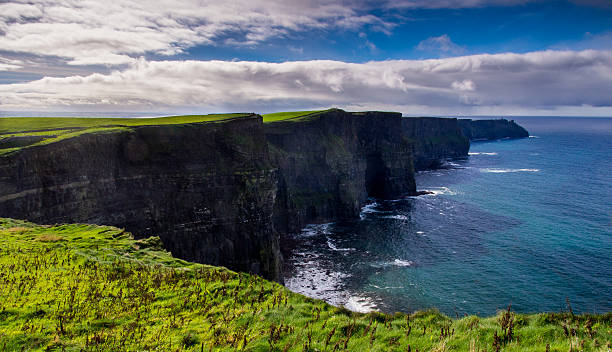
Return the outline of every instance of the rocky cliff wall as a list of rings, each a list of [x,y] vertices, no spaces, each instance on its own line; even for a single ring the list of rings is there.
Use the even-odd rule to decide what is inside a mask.
[[[44,146],[28,148],[8,156],[0,157],[0,215],[43,223],[78,222],[116,225],[140,236],[159,235],[167,249],[180,258],[257,273],[279,280],[281,266],[278,236],[273,229],[271,219],[276,192],[276,168],[270,163],[261,117],[254,116],[233,121],[217,123],[140,127],[117,133],[89,134]]]
[[[457,119],[451,118],[415,117],[407,117],[402,119],[403,128],[402,129],[405,135],[415,141],[415,170],[422,170],[434,168],[440,166],[441,162],[447,159],[466,157],[468,154],[470,144],[467,135],[463,134]]]
[[[492,140],[506,138],[522,138],[530,136],[526,129],[519,125],[513,120],[502,119],[490,120],[482,120],[460,119],[459,124],[463,134],[471,140]]]
[[[307,223],[357,217],[368,197],[395,198],[416,192],[414,171],[436,166],[444,159],[467,156],[469,142],[456,119],[420,118],[404,118],[398,113],[371,112],[353,113],[333,109],[311,117],[267,124],[257,115],[224,122],[158,126],[135,127],[112,133],[87,134],[42,146],[34,146],[0,157],[0,216],[26,219],[41,223],[79,222],[115,225],[141,236],[159,235],[167,249],[177,257],[209,264],[226,266],[234,270],[253,272],[278,281],[282,280],[279,234],[300,230]],[[480,133],[470,126],[470,136]]]
[[[437,165],[444,159],[466,156],[469,149],[469,140],[462,135],[455,119],[417,118],[403,118],[400,113],[378,112],[367,112],[351,113],[335,109],[305,120],[270,123],[265,126],[272,160],[279,169],[279,191],[274,213],[275,227],[283,233],[297,231],[307,223],[332,221],[343,218],[356,218],[369,196],[388,199],[414,194],[416,190],[414,175],[415,169],[423,169]]]

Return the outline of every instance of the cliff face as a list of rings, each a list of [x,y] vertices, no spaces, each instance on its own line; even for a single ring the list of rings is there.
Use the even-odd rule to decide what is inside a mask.
[[[313,118],[299,121],[289,121],[266,124],[266,133],[273,161],[279,167],[279,191],[274,213],[275,225],[282,233],[297,231],[307,223],[331,221],[342,218],[356,218],[369,196],[388,199],[413,194],[416,190],[414,171],[438,165],[441,160],[467,155],[470,141],[462,135],[455,119],[417,118],[402,118],[400,113],[376,112],[349,113],[341,110],[333,110]]]
[[[482,120],[460,119],[459,124],[463,134],[471,140],[492,140],[504,138],[522,138],[530,136],[526,129],[519,125],[513,120],[502,119],[492,120]]]
[[[467,156],[469,141],[466,136],[481,136],[488,131],[478,123],[459,122],[455,119],[423,118],[402,118],[400,113],[369,112],[353,113],[333,109],[307,118],[264,124],[259,114],[224,122],[132,127],[113,133],[87,134],[46,145],[31,147],[0,157],[0,216],[24,219],[42,223],[79,222],[119,226],[140,236],[159,235],[167,249],[180,258],[209,264],[226,266],[234,270],[253,272],[278,281],[282,280],[279,234],[299,230],[308,223],[357,217],[368,197],[395,198],[416,192],[414,171],[437,166],[444,159]]]
[[[90,134],[40,147],[34,147],[0,158],[0,215],[46,223],[63,222],[79,222],[116,225],[141,236],[159,235],[167,249],[180,258],[257,273],[276,279],[280,278],[280,254],[278,236],[273,230],[271,222],[272,209],[276,193],[276,170],[270,162],[260,116],[221,123],[141,127],[119,133]]]
[[[458,158],[467,156],[469,149],[469,137],[462,132],[457,119],[424,117],[412,118],[407,117],[402,119],[403,128],[402,129],[405,135],[415,141],[415,170],[423,170],[438,167],[446,159]]]

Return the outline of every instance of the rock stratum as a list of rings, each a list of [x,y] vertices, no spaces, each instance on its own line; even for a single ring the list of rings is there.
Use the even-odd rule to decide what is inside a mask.
[[[305,224],[357,217],[368,196],[389,199],[416,194],[414,171],[437,167],[445,159],[467,157],[470,139],[522,137],[521,127],[506,120],[478,121],[423,117],[402,117],[400,113],[378,112],[346,112],[337,108],[301,117],[265,124],[261,116],[254,114],[224,121],[151,126],[136,126],[104,133],[87,133],[48,144],[29,147],[0,156],[0,216],[22,219],[42,223],[88,223],[114,225],[143,237],[155,235],[160,237],[166,249],[179,258],[258,274],[282,282],[281,235],[300,230]]]
[[[480,140],[493,140],[507,138],[522,138],[529,137],[528,131],[513,120],[502,119],[488,120],[482,120],[460,119],[458,122],[463,134],[471,140],[477,141]]]

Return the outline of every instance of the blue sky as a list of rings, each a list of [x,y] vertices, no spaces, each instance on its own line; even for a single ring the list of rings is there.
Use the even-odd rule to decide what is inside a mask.
[[[325,59],[355,62],[392,59],[426,59],[473,54],[513,52],[518,53],[550,49],[612,49],[612,9],[590,6],[581,6],[573,3],[548,1],[514,6],[491,6],[457,9],[380,10],[371,12],[395,25],[386,33],[366,25],[358,30],[347,29],[337,30],[315,30],[304,33],[297,31],[284,38],[274,38],[258,45],[238,47],[229,45],[203,45],[192,48],[180,58],[204,60],[216,59],[229,60],[235,59],[277,62],[292,60],[308,60]],[[454,50],[445,51],[439,46],[432,45],[426,50],[418,45],[426,39],[446,35],[454,45]]]
[[[101,111],[196,113],[228,111],[273,111],[336,106],[356,110],[374,109],[397,110],[409,115],[511,114],[516,115],[591,115],[612,116],[612,72],[612,0],[431,0],[337,1],[326,0],[298,1],[240,0],[228,1],[186,0],[179,3],[167,0],[154,1],[118,0],[111,3],[87,0],[38,0],[0,3],[0,111]]]

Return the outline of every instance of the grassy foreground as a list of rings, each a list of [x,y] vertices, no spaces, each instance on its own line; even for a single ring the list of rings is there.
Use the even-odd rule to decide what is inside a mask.
[[[574,315],[569,313],[522,315],[507,310],[489,318],[471,316],[455,320],[434,311],[420,312],[410,315],[359,314],[290,292],[281,286],[252,275],[235,273],[226,269],[181,261],[163,251],[157,238],[135,241],[130,235],[119,228],[80,224],[45,226],[0,217],[0,351],[54,350],[59,351],[203,351],[217,350],[246,351],[448,351],[575,351],[582,350],[609,351],[612,338],[612,313],[601,315]]]

